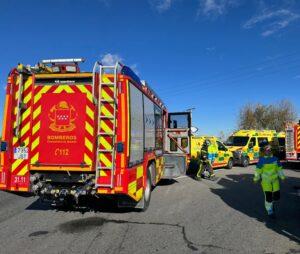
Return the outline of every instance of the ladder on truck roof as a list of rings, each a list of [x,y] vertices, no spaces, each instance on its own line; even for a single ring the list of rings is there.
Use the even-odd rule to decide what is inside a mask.
[[[93,86],[95,87],[97,69],[99,72],[99,87],[98,94],[99,92],[98,109],[98,121],[97,138],[96,161],[96,171],[95,187],[106,187],[113,188],[114,185],[113,180],[115,168],[115,147],[116,131],[117,97],[117,84],[118,72],[119,66],[123,66],[118,62],[113,66],[105,66],[98,62],[96,62],[93,69]],[[99,178],[101,182],[101,171],[110,171],[110,181],[103,183],[97,183]],[[110,143],[109,149],[100,146],[100,142],[99,142],[101,138],[105,138],[109,140],[109,145]],[[113,97],[108,98],[104,96],[104,90],[108,89],[113,92]],[[112,129],[108,131],[107,130],[103,130],[102,126],[106,124],[107,122],[110,126],[112,123]],[[109,165],[104,165],[101,161],[102,156],[110,161]],[[109,114],[105,114],[105,110],[106,106],[113,108],[112,112]],[[105,79],[105,74],[113,74],[113,79]],[[94,94],[94,88],[93,91]]]

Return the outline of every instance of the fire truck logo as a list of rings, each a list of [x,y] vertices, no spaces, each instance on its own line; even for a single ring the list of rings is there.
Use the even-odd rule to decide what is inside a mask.
[[[66,132],[74,130],[76,127],[74,123],[77,117],[77,113],[74,107],[75,106],[70,105],[65,101],[60,101],[60,102],[52,107],[48,115],[50,120],[51,120],[51,123],[49,127],[52,131],[61,132]]]

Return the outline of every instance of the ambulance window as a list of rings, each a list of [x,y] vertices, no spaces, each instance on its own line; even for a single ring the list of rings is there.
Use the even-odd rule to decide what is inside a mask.
[[[136,88],[135,86],[130,83],[130,153],[129,166],[132,166],[139,163],[143,161],[144,149],[144,131],[143,98],[141,91]]]
[[[269,144],[269,142],[267,138],[265,137],[262,137],[258,138],[258,141],[259,147],[262,147],[268,144]]]
[[[250,141],[250,143],[254,144],[252,145],[255,146],[256,146],[256,138],[254,137],[252,137]]]
[[[217,141],[218,149],[218,150],[222,151],[226,151],[226,148],[221,142]]]

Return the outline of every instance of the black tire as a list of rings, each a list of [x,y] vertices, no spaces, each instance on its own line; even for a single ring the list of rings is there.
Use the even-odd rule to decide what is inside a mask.
[[[243,156],[242,161],[241,163],[243,167],[248,167],[249,165],[249,158],[248,157],[244,157]]]
[[[234,163],[232,158],[229,159],[226,169],[227,168],[228,169],[232,169],[233,167],[233,165]]]
[[[143,212],[147,210],[149,206],[151,198],[152,182],[151,180],[150,165],[147,170],[147,175],[146,184],[142,199],[139,203],[138,205],[139,211]]]
[[[156,172],[155,163],[153,162],[148,166],[148,171],[150,172],[151,186],[153,190],[156,185]]]

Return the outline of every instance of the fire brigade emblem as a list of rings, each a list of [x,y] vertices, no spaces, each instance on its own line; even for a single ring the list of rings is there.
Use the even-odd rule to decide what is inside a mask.
[[[48,115],[50,120],[51,120],[51,123],[49,127],[52,131],[61,132],[66,132],[74,130],[76,127],[74,123],[74,122],[77,117],[77,113],[74,107],[75,106],[70,105],[65,101],[60,101],[60,102],[52,107]]]

